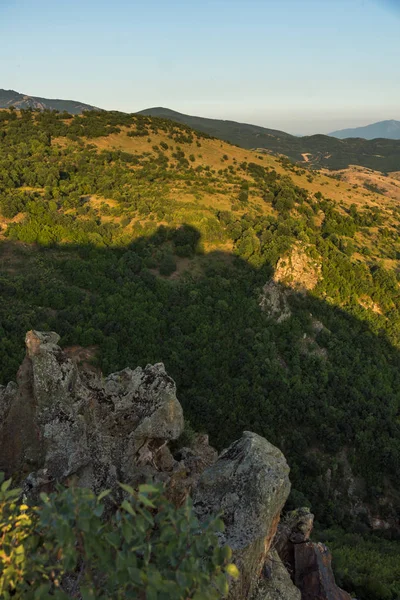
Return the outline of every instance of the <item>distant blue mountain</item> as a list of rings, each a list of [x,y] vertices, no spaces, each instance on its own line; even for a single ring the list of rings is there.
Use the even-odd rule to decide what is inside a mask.
[[[329,135],[340,139],[351,138],[361,138],[369,140],[379,138],[392,139],[396,140],[400,139],[400,121],[392,120],[387,120],[379,122],[367,126],[340,130],[330,133]]]

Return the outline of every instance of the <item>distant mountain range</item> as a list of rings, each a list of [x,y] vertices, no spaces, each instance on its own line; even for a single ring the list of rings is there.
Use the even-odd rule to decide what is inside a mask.
[[[306,163],[317,168],[342,169],[352,164],[359,165],[383,172],[400,170],[400,140],[386,139],[367,140],[363,139],[352,139],[340,140],[327,135],[317,135],[298,137],[281,131],[254,125],[187,115],[162,107],[145,109],[138,114],[169,119],[186,125],[215,137],[248,149],[261,149],[274,153],[282,154],[296,161]]]
[[[49,99],[22,94],[12,90],[8,90],[0,89],[0,108],[9,108],[11,105],[18,109],[25,109],[29,108],[43,110],[49,109],[51,110],[66,111],[72,114],[79,114],[86,110],[99,110],[95,107],[78,101],[57,99]]]
[[[400,121],[385,121],[361,128],[351,129],[335,132],[329,135],[295,136],[282,131],[245,123],[239,123],[234,121],[205,118],[183,114],[164,107],[157,107],[140,111],[138,114],[168,119],[188,126],[209,135],[229,142],[240,147],[284,155],[295,161],[305,163],[314,168],[342,169],[354,164],[385,172],[400,170]],[[36,97],[9,90],[0,89],[0,108],[30,108],[42,110],[48,109],[68,112],[72,114],[79,114],[87,110],[101,110],[96,107],[77,101]]]
[[[396,140],[400,140],[400,121],[392,120],[387,120],[361,127],[340,130],[330,133],[329,135],[340,139],[353,138],[362,138],[368,140],[379,138],[391,139]]]

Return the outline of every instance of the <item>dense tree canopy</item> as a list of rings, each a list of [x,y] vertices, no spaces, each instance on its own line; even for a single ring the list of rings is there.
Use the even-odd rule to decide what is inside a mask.
[[[52,112],[4,111],[0,113],[0,215],[4,218],[4,236],[0,243],[0,375],[2,384],[14,378],[23,354],[23,337],[28,329],[53,329],[62,335],[62,345],[92,346],[105,373],[161,360],[178,385],[179,398],[194,428],[208,431],[214,444],[222,449],[245,429],[257,431],[282,449],[289,460],[294,491],[291,498],[310,502],[321,524],[355,527],[349,507],[351,501],[340,487],[343,453],[355,474],[366,481],[365,500],[385,518],[382,499],[400,478],[400,300],[397,276],[383,261],[397,259],[399,249],[396,229],[385,227],[379,209],[352,205],[348,210],[319,195],[313,197],[286,175],[250,161],[223,166],[219,172],[192,161],[186,143],[202,152],[205,136],[162,119],[93,111],[77,117]],[[292,317],[279,323],[260,309],[260,296],[279,259],[289,256],[292,248],[299,247],[320,266],[321,276],[310,294],[292,291],[287,297]],[[92,145],[93,139],[122,133],[135,139],[148,139],[162,131],[169,142],[149,143],[151,150],[134,153]],[[176,198],[175,189],[188,191],[196,199],[206,191],[210,198],[223,197],[224,208]],[[373,231],[382,260],[372,260],[369,237]],[[327,491],[326,476],[328,468],[338,489]],[[261,197],[265,211],[253,201]]]

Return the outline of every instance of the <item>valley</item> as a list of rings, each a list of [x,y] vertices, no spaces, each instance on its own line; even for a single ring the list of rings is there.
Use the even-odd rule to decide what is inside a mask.
[[[310,505],[326,538],[334,541],[337,550],[339,582],[368,600],[385,600],[384,592],[374,591],[364,575],[381,540],[389,559],[379,564],[385,589],[394,597],[399,587],[395,572],[387,567],[398,555],[400,493],[398,487],[400,456],[400,404],[399,183],[396,173],[386,175],[353,165],[339,171],[317,170],[315,164],[296,164],[283,156],[238,147],[167,119],[96,110],[75,116],[65,113],[5,110],[0,112],[0,360],[2,385],[13,379],[23,356],[23,338],[29,329],[59,332],[63,348],[90,348],[89,362],[107,374],[127,367],[162,362],[177,384],[179,399],[189,420],[188,431],[206,432],[219,451],[247,430],[259,433],[282,449],[289,463],[293,487],[287,508]],[[346,562],[353,566],[349,576]]]

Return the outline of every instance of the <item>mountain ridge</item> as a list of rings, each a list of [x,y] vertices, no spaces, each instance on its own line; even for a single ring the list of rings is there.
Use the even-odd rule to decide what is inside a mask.
[[[352,128],[341,129],[328,134],[328,135],[339,139],[358,138],[369,140],[381,138],[387,139],[400,140],[400,121],[392,119],[377,122],[364,126]]]
[[[202,125],[210,127],[210,131],[209,135],[212,135],[212,131],[217,127],[217,124],[223,123],[227,125],[234,125],[243,128],[250,128],[261,133],[267,132],[266,135],[270,134],[275,136],[279,135],[287,138],[298,137],[283,131],[269,128],[249,123],[242,123],[234,120],[226,119],[219,119],[189,115],[164,107],[154,107],[142,110],[137,113],[147,116],[156,116],[160,118],[169,118],[185,124],[187,119],[189,119],[193,122],[199,121]]]
[[[336,170],[347,169],[351,164],[386,173],[393,171],[400,171],[400,139],[396,139],[396,132],[386,139],[373,134],[373,139],[351,138],[342,139],[333,135],[316,134],[309,136],[295,136],[280,130],[272,129],[256,125],[229,120],[215,119],[189,115],[163,107],[155,107],[139,111],[135,114],[166,119],[185,125],[208,135],[246,149],[257,149],[261,152],[286,156],[294,162],[306,164],[311,168]],[[13,90],[0,89],[0,109],[15,108],[19,109],[54,110],[77,115],[90,111],[103,110],[94,106],[73,100],[50,99],[22,94]],[[395,121],[387,121],[393,127]]]
[[[255,125],[233,121],[212,119],[183,114],[164,107],[155,107],[140,111],[136,114],[167,119],[186,125],[194,129],[244,148],[249,149],[256,149],[275,154],[282,154],[299,163],[308,163],[309,167],[335,170],[347,168],[351,165],[357,165],[384,172],[400,170],[400,140],[382,139],[367,140],[361,139],[338,139],[329,135],[319,134],[308,136],[299,137],[277,130],[270,129]]]
[[[72,114],[79,114],[87,110],[102,110],[94,106],[74,100],[51,99],[24,94],[11,90],[0,89],[0,108],[9,108],[13,106],[18,109],[27,109],[29,108],[43,110],[53,110],[66,111]]]

